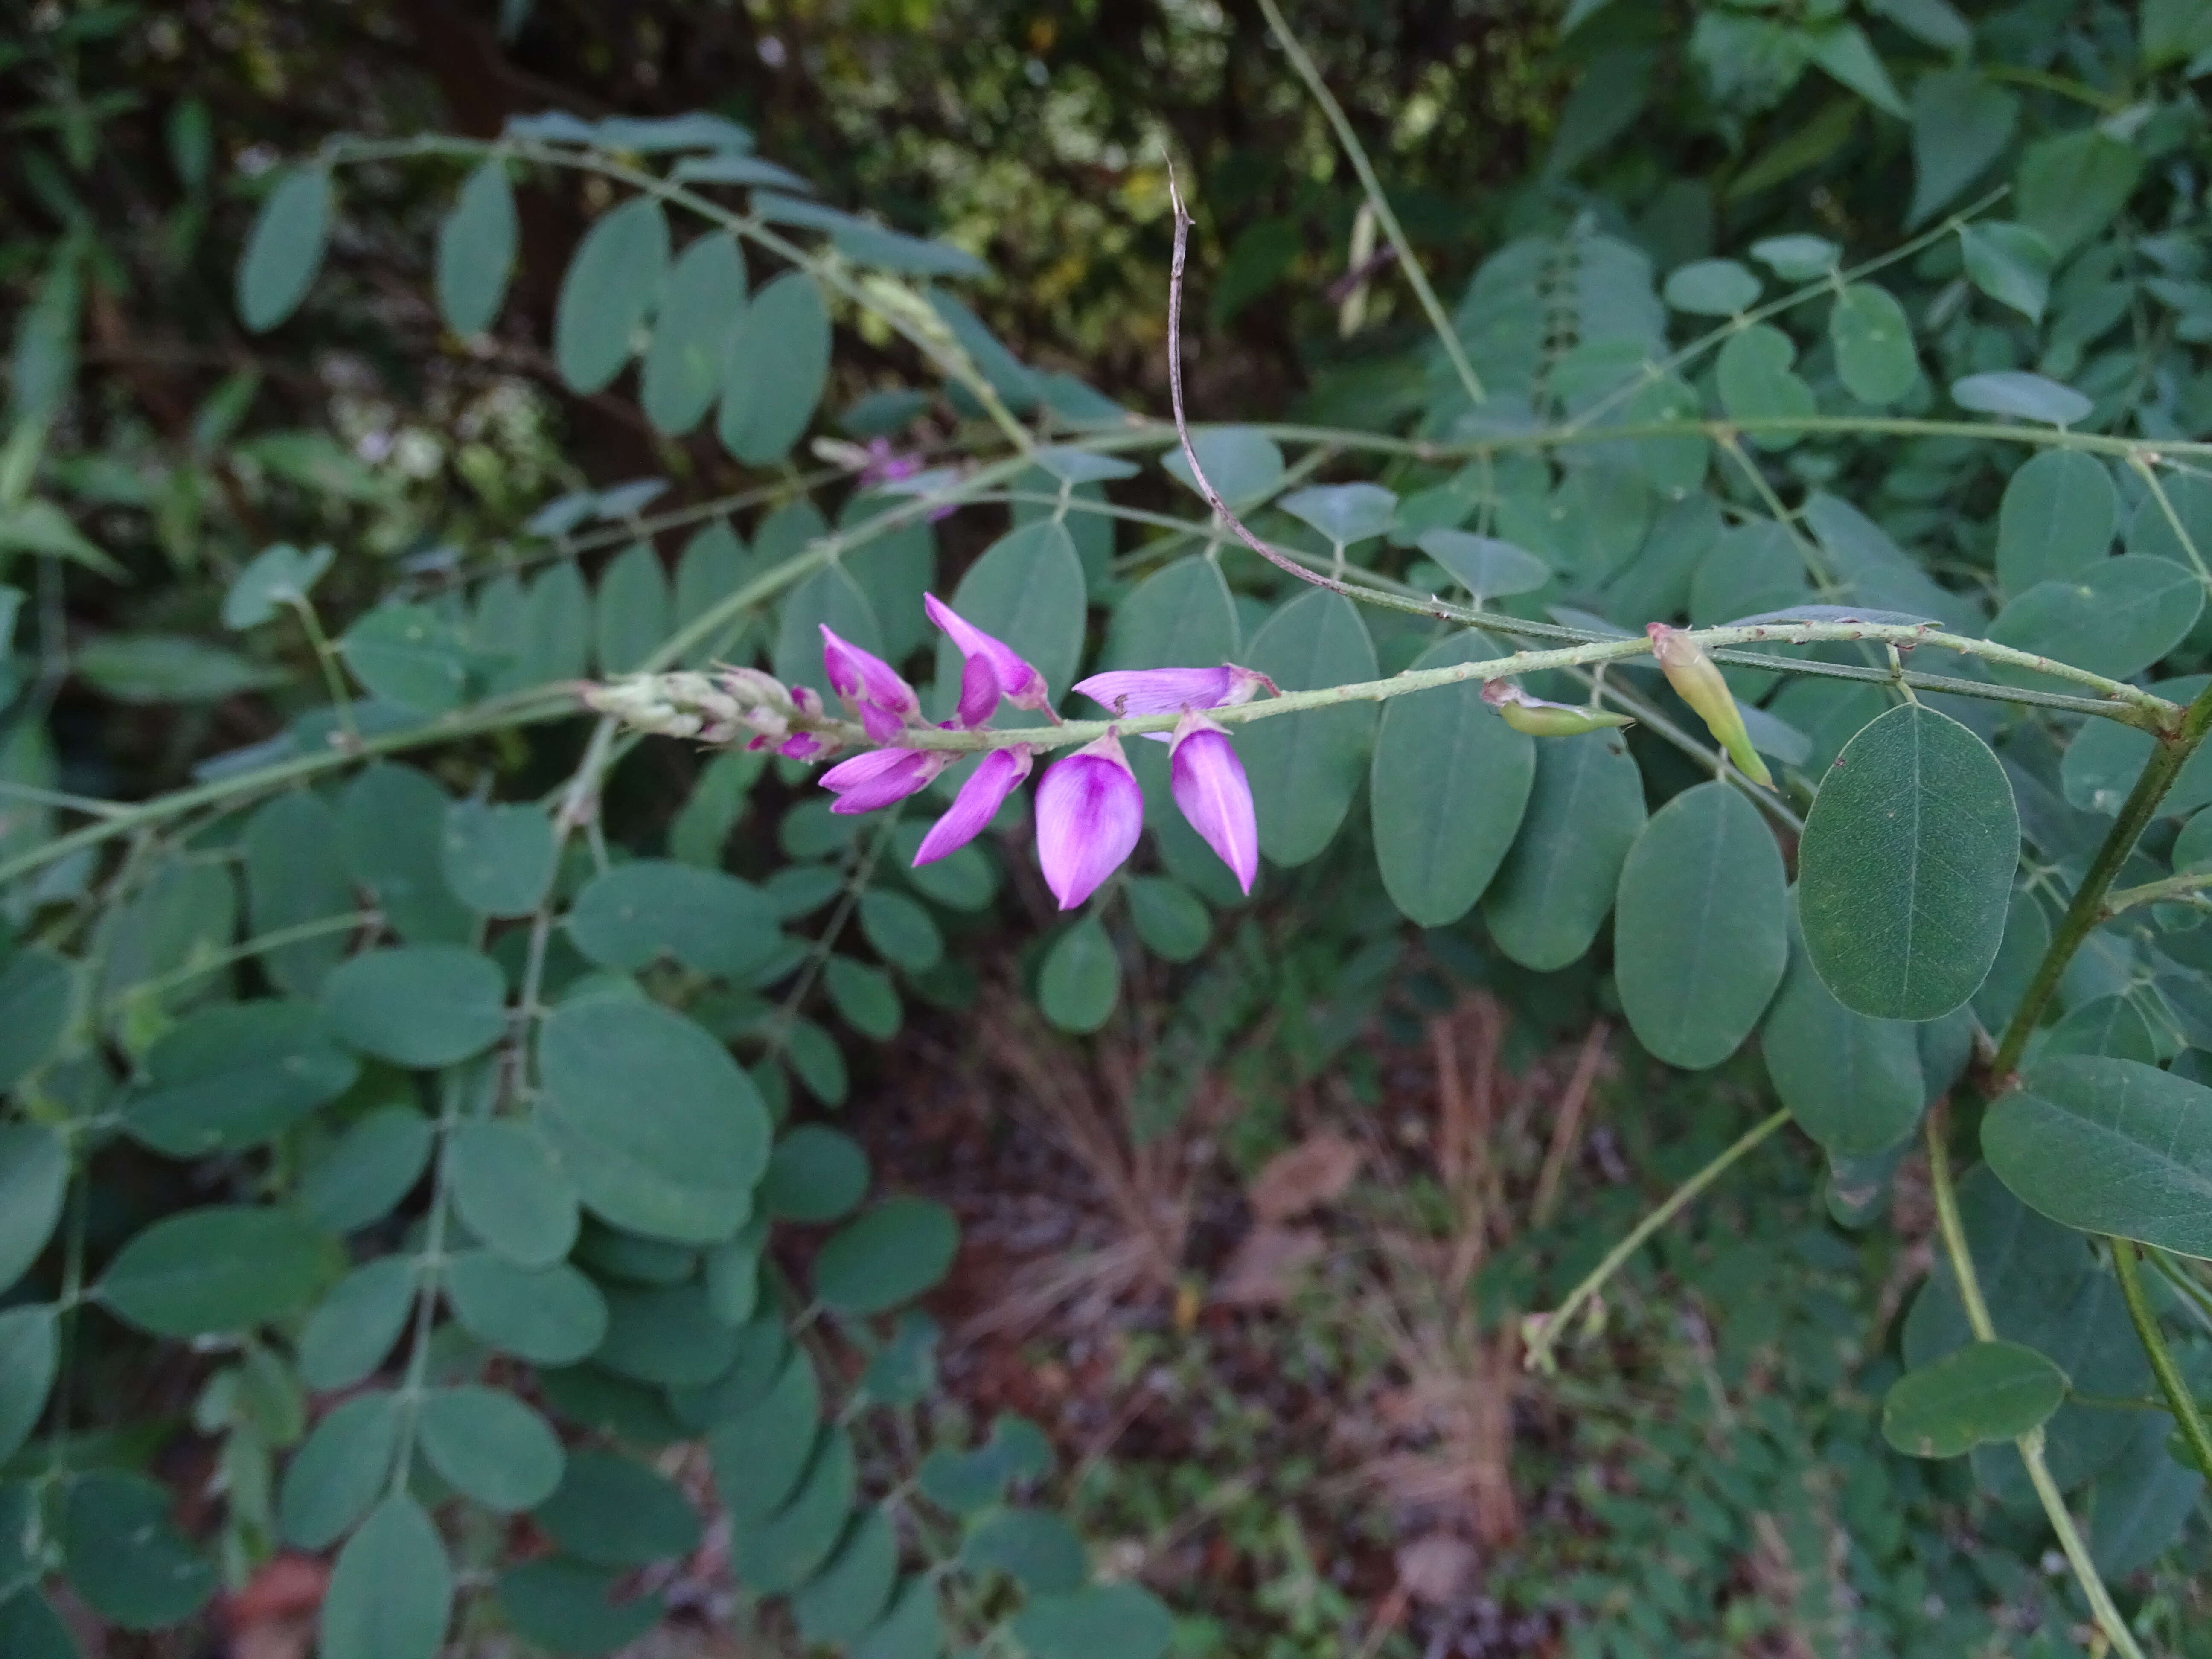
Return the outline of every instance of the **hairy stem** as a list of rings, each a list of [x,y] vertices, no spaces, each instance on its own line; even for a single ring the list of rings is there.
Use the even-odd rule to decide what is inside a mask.
[[[2168,1347],[2143,1283],[2136,1246],[2132,1241],[2117,1236],[2110,1240],[2113,1265],[2131,1322],[2182,1435],[2200,1472],[2212,1480],[2212,1434]]]
[[[1522,1325],[1527,1368],[1549,1372],[1553,1368],[1555,1346],[1577,1315],[1654,1234],[1662,1229],[1725,1172],[1790,1121],[1786,1109],[1765,1118],[1686,1181],[1607,1252],[1594,1269],[1574,1286],[1555,1310],[1530,1316]]]
[[[2123,1659],[2145,1659],[2141,1649],[2112,1602],[2045,1459],[2043,1431],[2039,1425],[2014,1442],[2048,1519],[2100,1627]],[[1966,1238],[1952,1175],[1948,1139],[1948,1114],[1940,1106],[1925,1115],[1923,1134],[1940,1233],[1963,1309],[1978,1341],[1996,1340],[1997,1335]]]
[[[1461,384],[1470,401],[1480,405],[1487,396],[1456,332],[1443,310],[1382,189],[1364,149],[1340,105],[1273,0],[1260,0],[1261,9],[1279,45],[1322,112],[1357,175],[1365,196]]]
[[[2076,891],[2002,1038],[1989,1069],[1995,1088],[2007,1088],[2028,1039],[2075,951],[2106,917],[2106,897],[2112,883],[2178,775],[2212,727],[2212,687],[2206,688],[2184,711],[2175,728],[2161,735],[2152,757],[2142,772]]]

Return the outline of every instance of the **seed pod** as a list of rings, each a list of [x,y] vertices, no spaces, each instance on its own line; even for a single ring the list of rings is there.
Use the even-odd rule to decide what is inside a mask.
[[[1646,628],[1656,659],[1675,692],[1700,717],[1740,770],[1753,782],[1771,787],[1773,777],[1752,744],[1741,713],[1720,670],[1693,641],[1665,624],[1652,623]]]
[[[1560,704],[1537,698],[1508,681],[1486,682],[1483,693],[1484,700],[1496,708],[1509,727],[1536,737],[1568,737],[1601,730],[1624,728],[1635,723],[1630,717],[1593,708]]]

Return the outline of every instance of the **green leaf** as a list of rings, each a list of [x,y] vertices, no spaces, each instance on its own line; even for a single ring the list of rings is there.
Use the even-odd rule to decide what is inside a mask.
[[[2037,233],[2024,226],[1993,222],[1960,225],[1960,250],[1967,276],[1975,287],[1991,298],[2027,317],[2032,322],[2039,322],[2048,301],[2052,261],[2048,246]]]
[[[1249,428],[1221,426],[1194,433],[1192,441],[1206,477],[1231,509],[1247,509],[1264,501],[1279,488],[1285,471],[1281,451],[1271,439]],[[1179,447],[1167,452],[1161,457],[1164,469],[1184,487],[1196,490],[1188,462]]]
[[[319,1623],[319,1659],[434,1659],[443,1643],[454,1598],[454,1576],[436,1528],[417,1500],[404,1492],[386,1498],[339,1553],[322,1605]]]
[[[182,1211],[166,1217],[137,1234],[116,1254],[95,1287],[98,1298],[120,1318],[155,1334],[181,1338],[237,1333],[305,1312],[334,1274],[333,1250],[325,1237],[287,1210],[246,1206],[222,1206]]]
[[[2077,576],[2041,581],[2008,601],[1989,628],[1990,639],[2114,678],[2136,674],[2158,662],[2182,642],[2203,606],[2204,587],[2191,572],[2161,557],[2130,554],[2096,561]],[[2008,683],[2042,680],[2040,677],[1999,665],[1992,672]]]
[[[1879,1018],[1930,1020],[1965,1004],[1981,984],[1997,953],[2021,845],[2011,784],[1994,754],[1967,728],[1923,705],[1907,704],[1890,710],[1855,736],[1829,770],[1807,820],[1799,848],[1799,905],[1808,955],[1821,980],[1845,1007]]]
[[[986,1516],[969,1534],[959,1557],[962,1566],[970,1571],[996,1571],[1006,1574],[1030,1595],[1060,1595],[1080,1589],[1088,1574],[1088,1562],[1081,1537],[1060,1516],[1040,1510],[1012,1507]]]
[[[1883,1401],[1883,1436],[1899,1452],[1925,1458],[1958,1457],[1979,1444],[2019,1437],[2046,1421],[2063,1401],[2068,1386],[2065,1374],[2040,1353],[2016,1343],[1999,1340],[1975,1342],[1923,1369],[1910,1371],[1892,1386]]]
[[[307,595],[334,561],[334,551],[327,545],[319,545],[304,553],[294,545],[281,543],[270,545],[246,564],[225,592],[221,616],[225,627],[240,630],[253,628],[271,620]]]
[[[459,1255],[447,1267],[446,1289],[456,1318],[470,1334],[488,1346],[542,1365],[573,1364],[597,1351],[605,1337],[610,1315],[603,1294],[588,1278],[564,1262],[538,1269],[522,1267],[485,1249]]]
[[[357,906],[340,855],[337,817],[321,798],[303,791],[278,795],[258,809],[248,823],[242,841],[251,928],[255,934],[267,934],[313,922],[351,917]],[[264,950],[259,957],[272,981],[293,995],[312,998],[320,990],[329,972],[344,957],[348,939],[341,930]]]
[[[1074,1034],[1087,1034],[1103,1028],[1119,1001],[1121,975],[1118,957],[1101,922],[1093,915],[1084,917],[1063,932],[1048,951],[1039,973],[1037,989],[1038,1001],[1048,1019],[1058,1029]]]
[[[325,1231],[337,1236],[353,1232],[386,1217],[414,1186],[428,1165],[434,1135],[428,1118],[411,1107],[387,1105],[368,1112],[347,1129],[331,1150],[307,1170],[298,1192],[298,1203],[307,1218]]]
[[[1385,889],[1401,913],[1421,927],[1439,927],[1458,921],[1480,899],[1513,843],[1534,777],[1536,740],[1511,728],[1481,699],[1480,681],[1471,679],[1394,699],[1385,705],[1374,748],[1369,793],[1376,860]],[[1468,629],[1440,641],[1420,655],[1409,672],[1422,672],[1493,658],[1501,653],[1488,635]]]
[[[902,1021],[902,1007],[896,990],[887,973],[843,956],[831,956],[823,965],[823,984],[832,1003],[845,1021],[860,1033],[884,1042],[896,1034]]]
[[[0,553],[21,551],[49,555],[75,562],[118,581],[129,580],[125,570],[77,530],[66,514],[52,501],[35,497],[11,506],[0,504]]]
[[[210,1006],[186,1018],[160,1037],[143,1060],[144,1079],[124,1104],[123,1125],[135,1139],[172,1157],[185,1158],[252,1147],[270,1140],[301,1116],[347,1091],[360,1073],[358,1061],[339,1047],[325,1018],[311,1005],[272,1000]]]
[[[2145,158],[2136,146],[2112,137],[2091,125],[2031,143],[2022,155],[2014,180],[2016,210],[2021,221],[2041,234],[2058,260],[2063,258],[2113,221],[2133,192],[2142,170]]]
[[[558,1655],[599,1656],[627,1647],[660,1622],[665,1607],[659,1594],[635,1595],[618,1601],[614,1598],[622,1574],[557,1557],[543,1557],[507,1568],[498,1578],[497,1595],[502,1610],[516,1632],[534,1646]]]
[[[840,1229],[822,1246],[812,1267],[816,1298],[842,1313],[858,1317],[879,1313],[918,1297],[936,1285],[949,1269],[957,1248],[959,1229],[951,1210],[933,1200],[902,1196],[887,1200]]]
[[[834,563],[817,572],[791,592],[780,608],[776,641],[771,655],[775,676],[788,685],[806,685],[836,706],[822,665],[823,641],[818,629],[825,624],[851,644],[881,656],[883,648],[880,626],[869,599],[848,571]]]
[[[1731,787],[1717,781],[1694,787],[1671,800],[1642,829],[1623,866],[1615,903],[1615,975],[1623,1009],[1638,1039],[1658,1059],[1692,1070],[1712,1066],[1732,1054],[1755,1025],[1783,976],[1787,959],[1787,896],[1780,854],[1757,809]]]
[[[708,1439],[717,1487],[735,1529],[750,1530],[761,1525],[792,1495],[805,1469],[817,1439],[821,1412],[819,1382],[811,1361],[803,1352],[792,1351],[760,1395],[715,1425]]]
[[[2194,1256],[2212,1257],[2212,1091],[2151,1066],[2112,1057],[2061,1056],[2040,1060],[2025,1072],[2021,1086],[1992,1106],[1982,1122],[1983,1149],[1990,1168],[2013,1193],[2041,1214],[2077,1231],[2120,1236]]]
[[[1542,560],[1509,542],[1445,527],[1424,531],[1416,544],[1480,602],[1537,590],[1551,580],[1554,573]]]
[[[723,362],[728,337],[743,316],[747,275],[738,242],[728,234],[713,232],[694,240],[669,271],[659,301],[653,338],[645,357],[641,380],[641,404],[648,421],[664,435],[680,436],[698,424],[721,391]]]
[[[535,685],[580,678],[588,671],[591,644],[591,598],[581,574],[573,561],[565,560],[540,573],[528,586],[522,619],[522,635],[516,671],[520,685]]]
[[[689,625],[737,592],[754,573],[753,562],[742,540],[726,520],[716,520],[696,532],[686,543],[678,560],[674,584],[672,623]],[[713,641],[706,641],[685,656],[684,666],[700,666],[719,655]]]
[[[1833,79],[1885,112],[1901,119],[1909,118],[1906,106],[1863,31],[1855,22],[1831,23],[1808,31],[1810,54],[1814,62]]]
[[[1850,1010],[1836,1000],[1808,962],[1802,939],[1794,938],[1790,966],[1761,1029],[1761,1052],[1777,1094],[1800,1127],[1833,1158],[1863,1158],[1887,1150],[1909,1136],[1919,1121],[1925,1094],[1916,1026],[1904,1020],[1875,1018]]]
[[[1372,704],[1355,702],[1259,721],[1239,731],[1237,743],[1254,795],[1261,850],[1278,865],[1294,866],[1316,857],[1334,838],[1357,792],[1376,715]],[[1246,647],[1247,665],[1269,676],[1285,693],[1371,679],[1378,673],[1374,646],[1357,609],[1338,595],[1316,591],[1294,599],[1277,610]]]
[[[35,1586],[18,1589],[0,1601],[0,1649],[15,1659],[81,1659],[81,1650],[70,1629],[52,1603]]]
[[[70,1167],[65,1143],[52,1128],[27,1121],[0,1125],[0,1289],[10,1288],[28,1271],[44,1249],[63,1211]]]
[[[177,1533],[169,1518],[173,1498],[168,1489],[141,1475],[102,1471],[76,1474],[67,1483],[62,1504],[59,1531],[64,1573],[85,1603],[106,1621],[132,1630],[150,1631],[181,1623],[204,1606],[218,1586],[216,1571]]]
[[[1829,318],[1829,334],[1834,349],[1838,375],[1851,395],[1864,403],[1881,407],[1901,398],[1920,379],[1911,325],[1902,307],[1886,289],[1863,281],[1846,285],[1836,297]]]
[[[1395,493],[1377,484],[1364,483],[1309,486],[1285,495],[1274,503],[1277,508],[1305,524],[1334,545],[1347,546],[1379,538],[1390,527],[1398,500]]]
[[[451,1198],[462,1221],[481,1242],[522,1267],[547,1267],[566,1256],[575,1240],[580,1220],[575,1188],[544,1141],[527,1123],[518,1120],[471,1118],[457,1123],[450,1133],[446,1173]]]
[[[1732,420],[1763,422],[1815,414],[1816,402],[1811,387],[1792,370],[1796,347],[1786,334],[1771,325],[1759,324],[1730,334],[1716,361],[1716,380],[1724,410]],[[1793,430],[1768,428],[1747,435],[1758,447],[1772,449],[1786,447],[1801,435]]]
[[[1562,968],[1583,956],[1613,906],[1622,866],[1646,820],[1641,772],[1622,741],[1613,733],[1592,732],[1535,743],[1534,781],[1516,836],[1484,897],[1484,918],[1494,941],[1510,959],[1541,973]]]
[[[2147,732],[2114,721],[2087,721],[2067,746],[2059,776],[2066,799],[2075,807],[2109,817],[2116,815],[2136,781],[2153,757],[2158,740]],[[2200,748],[2184,764],[2156,809],[2162,817],[2186,813],[2212,800],[2212,753]],[[2186,705],[2210,683],[2202,675],[2154,682],[2147,688],[2174,702]],[[2177,842],[2173,867],[2184,869],[2187,861]]]
[[[866,528],[870,523],[903,505],[900,497],[881,490],[866,490],[849,495],[838,514],[838,527],[842,533],[864,532],[866,538],[849,550],[849,571],[866,594],[883,630],[885,659],[900,662],[911,655],[928,631],[923,596],[935,586],[938,563],[934,527],[927,518],[913,519],[889,530]]]
[[[594,1355],[594,1364],[621,1376],[670,1389],[699,1388],[713,1382],[726,1370],[739,1351],[737,1333],[714,1317],[702,1285],[694,1282],[640,1287],[611,1286],[606,1293],[610,1317],[607,1335]]]
[[[692,1243],[714,1242],[732,1234],[748,1218],[752,1189],[765,1168],[770,1136],[768,1114],[753,1084],[721,1046],[692,1022],[655,1005],[611,997],[568,1004],[546,1017],[538,1036],[543,1117],[586,1206],[616,1225],[652,1238]]]
[[[908,972],[920,975],[936,966],[944,957],[944,940],[939,927],[925,908],[899,894],[872,888],[862,894],[857,912],[863,936],[879,956]]]
[[[2206,1486],[2203,1474],[2168,1454],[2169,1421],[2161,1413],[2141,1413],[2125,1450],[2100,1474],[2092,1502],[2090,1538],[2094,1563],[2108,1579],[2124,1577],[2145,1567],[2172,1547],[2197,1510]]]
[[[277,1523],[283,1538],[300,1548],[325,1549],[353,1528],[386,1490],[399,1441],[402,1407],[397,1394],[380,1389],[358,1394],[337,1405],[320,1421],[291,1459],[283,1477]]]
[[[1032,1659],[1158,1659],[1166,1653],[1174,1637],[1173,1623],[1165,1607],[1149,1592],[1133,1583],[1122,1583],[1091,1586],[1066,1595],[1035,1596],[1010,1622],[1015,1636]]]
[[[1960,408],[1990,415],[2063,428],[2077,423],[2092,413],[2092,401],[2076,391],[2039,374],[2017,370],[2000,370],[1972,374],[1951,384],[1950,397]]]
[[[33,945],[12,952],[0,966],[0,1090],[11,1089],[51,1057],[67,1029],[77,1001],[78,978],[76,963],[43,946]],[[0,1249],[0,1263],[6,1260],[5,1249]],[[0,1284],[7,1283],[7,1275],[0,1273]],[[0,1176],[0,1191],[4,1191],[4,1176]]]
[[[562,1547],[586,1562],[606,1566],[637,1566],[684,1555],[697,1547],[702,1530],[699,1517],[678,1487],[650,1468],[630,1459],[602,1451],[582,1451],[569,1456],[558,1489],[533,1511],[537,1522]]]
[[[435,254],[434,286],[440,308],[448,327],[459,337],[473,336],[489,328],[497,317],[514,264],[518,242],[519,220],[504,161],[493,156],[471,171],[457,198],[454,207],[440,223]]]
[[[760,889],[733,876],[671,860],[638,860],[613,866],[592,879],[578,895],[567,922],[570,938],[586,957],[604,967],[634,972],[666,956],[702,973],[739,980],[771,959],[781,940],[775,914]]]
[[[1133,924],[1146,948],[1165,961],[1187,963],[1202,954],[1211,937],[1211,918],[1203,902],[1182,884],[1166,878],[1135,877],[1128,878],[1124,888]]]
[[[424,605],[388,603],[365,614],[337,644],[354,677],[375,697],[422,715],[444,714],[459,707],[464,698],[467,670],[466,646],[458,629]]]
[[[974,626],[1005,642],[1043,675],[1055,704],[1073,680],[1086,626],[1086,587],[1082,566],[1065,526],[1054,520],[1040,520],[1018,527],[992,544],[962,578],[951,599],[951,607]],[[948,635],[939,639],[935,668],[938,697],[947,714],[957,699],[962,659]]]
[[[1971,68],[1963,67],[1921,76],[1914,85],[1911,118],[1915,185],[1905,225],[1914,228],[1956,198],[1998,158],[2011,138],[2019,114],[2019,99]]]
[[[869,1163],[865,1151],[849,1136],[821,1125],[804,1125],[791,1130],[780,1139],[772,1152],[759,1194],[763,1212],[776,1219],[816,1224],[835,1220],[850,1212],[866,1193],[869,1180]]]
[[[648,542],[634,543],[608,565],[601,578],[595,605],[595,635],[597,658],[603,673],[614,674],[638,670],[670,632],[671,592],[658,553]]]
[[[338,804],[337,842],[354,882],[368,890],[388,926],[407,944],[466,945],[475,937],[476,918],[455,898],[444,871],[443,829],[451,802],[445,791],[429,775],[411,767],[383,762],[368,768],[348,786]]]
[[[722,368],[718,436],[729,453],[747,465],[763,465],[781,458],[809,426],[826,383],[831,349],[831,330],[819,291],[807,273],[793,270],[767,283],[755,295],[729,333]]]
[[[1108,670],[1142,669],[1166,665],[1210,666],[1233,659],[1238,648],[1239,634],[1234,602],[1215,562],[1193,555],[1170,563],[1145,579],[1115,607],[1100,665]]]
[[[2008,595],[2019,596],[2041,582],[2072,579],[2089,574],[2106,556],[2118,526],[2119,501],[2109,471],[2100,460],[2078,451],[2054,449],[2042,452],[2019,467],[2008,481],[2000,504],[1996,556],[1999,587]]]
[[[251,661],[229,650],[187,637],[166,635],[110,635],[87,641],[75,653],[73,667],[103,694],[127,703],[218,702],[241,693],[283,684],[289,677],[281,670]]]
[[[1758,303],[1762,287],[1759,278],[1746,266],[1733,259],[1712,258],[1694,261],[1677,268],[1668,276],[1662,295],[1669,307],[1692,315],[1724,317],[1737,315]]]
[[[574,392],[587,394],[605,389],[629,358],[633,341],[661,286],[669,262],[671,235],[658,198],[640,195],[605,212],[584,235],[564,274],[557,301],[555,325],[555,359],[562,380]]]
[[[856,1484],[855,1461],[850,1436],[842,1425],[833,1424],[822,1430],[812,1461],[796,1492],[784,1507],[756,1529],[733,1531],[730,1564],[737,1582],[759,1595],[788,1594],[807,1581],[830,1558],[850,1516]]]
[[[509,1514],[532,1508],[549,1498],[560,1483],[565,1459],[561,1443],[543,1418],[511,1395],[496,1389],[471,1384],[429,1390],[420,1403],[418,1430],[422,1450],[436,1472],[457,1490],[497,1513]]]
[[[0,1312],[0,1460],[11,1459],[27,1440],[41,1417],[58,1370],[59,1351],[58,1324],[54,1309],[48,1306],[17,1306]]]
[[[2159,1058],[2158,1048],[2144,1015],[2130,998],[2119,994],[2093,999],[2073,1009],[2044,1035],[2038,1059],[2064,1054],[2110,1056],[2154,1065]]]
[[[550,887],[558,852],[550,820],[542,806],[525,804],[496,804],[470,800],[453,803],[443,809],[440,862],[444,884],[470,911],[496,917],[526,916],[536,909]]]
[[[908,1577],[894,1598],[889,1611],[856,1639],[850,1647],[848,1659],[938,1659],[944,1651],[945,1638],[935,1575],[922,1572]]]
[[[313,1390],[325,1392],[350,1388],[371,1375],[390,1353],[416,1305],[418,1265],[411,1257],[387,1255],[363,1263],[343,1278],[309,1318],[298,1343],[301,1378]]]
[[[302,167],[288,172],[262,199],[237,270],[235,298],[239,316],[249,331],[260,334],[282,323],[295,311],[320,268],[326,247],[334,199],[330,174],[320,167]]]
[[[452,945],[412,945],[368,952],[344,962],[329,975],[324,988],[323,1006],[341,1037],[362,1052],[402,1066],[428,1069],[452,1065],[488,1048],[506,1031],[505,980],[495,962],[474,951]]]
[[[854,1520],[833,1557],[811,1582],[794,1592],[790,1607],[802,1640],[810,1644],[851,1644],[884,1612],[896,1577],[899,1550],[897,1534],[881,1509],[868,1510]]]

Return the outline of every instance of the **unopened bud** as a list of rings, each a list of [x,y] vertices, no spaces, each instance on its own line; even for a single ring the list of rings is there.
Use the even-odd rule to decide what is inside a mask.
[[[1635,723],[1630,717],[1594,708],[1561,704],[1536,698],[1510,681],[1487,681],[1482,693],[1484,701],[1498,710],[1502,719],[1511,728],[1535,737],[1569,737],[1601,730],[1624,728]]]
[[[1701,719],[1740,770],[1754,783],[1770,787],[1773,777],[1753,745],[1741,713],[1720,670],[1694,641],[1678,630],[1655,622],[1646,626],[1654,655],[1673,689]]]

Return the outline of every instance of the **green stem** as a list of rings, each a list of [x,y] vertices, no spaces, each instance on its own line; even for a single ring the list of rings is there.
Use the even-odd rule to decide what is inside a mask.
[[[313,605],[303,593],[292,597],[289,602],[299,618],[311,646],[329,695],[340,731],[348,747],[358,747],[362,738],[353,716],[350,696],[333,647],[321,624]]]
[[[1762,1121],[1677,1188],[1606,1255],[1593,1270],[1577,1284],[1554,1311],[1529,1316],[1522,1323],[1526,1368],[1548,1372],[1554,1367],[1553,1350],[1576,1316],[1655,1233],[1662,1229],[1726,1171],[1790,1121],[1786,1109]]]
[[[1457,334],[1445,313],[1383,191],[1363,145],[1322,77],[1284,18],[1274,0],[1259,0],[1261,9],[1279,45],[1323,112],[1358,179],[1363,190],[1464,391],[1472,403],[1481,404],[1487,396]]]
[[[1997,1089],[2005,1088],[2044,1010],[2075,951],[2106,918],[2106,893],[2180,770],[2212,728],[2212,687],[2208,687],[2186,708],[2175,728],[2162,735],[2076,891],[2000,1042],[1989,1070]]]
[[[2117,1236],[2110,1240],[2114,1267],[2131,1322],[2182,1435],[2200,1472],[2212,1480],[2212,1436],[2160,1329],[2156,1310],[2152,1307],[2142,1276],[2135,1243]]]
[[[2212,886],[2212,870],[2185,872],[2134,887],[2110,891],[2102,908],[2102,917],[2107,920],[2126,910],[2145,904],[2169,902],[2204,902],[2200,896],[2203,889]]]
[[[2014,1442],[2047,1517],[2100,1629],[2124,1659],[2145,1659],[2142,1650],[2112,1601],[2044,1458],[2044,1432],[2039,1425]],[[1960,1302],[1977,1340],[1987,1342],[1998,1340],[1965,1235],[1951,1170],[1948,1139],[1948,1113],[1939,1107],[1926,1115],[1923,1128],[1940,1231]]]

